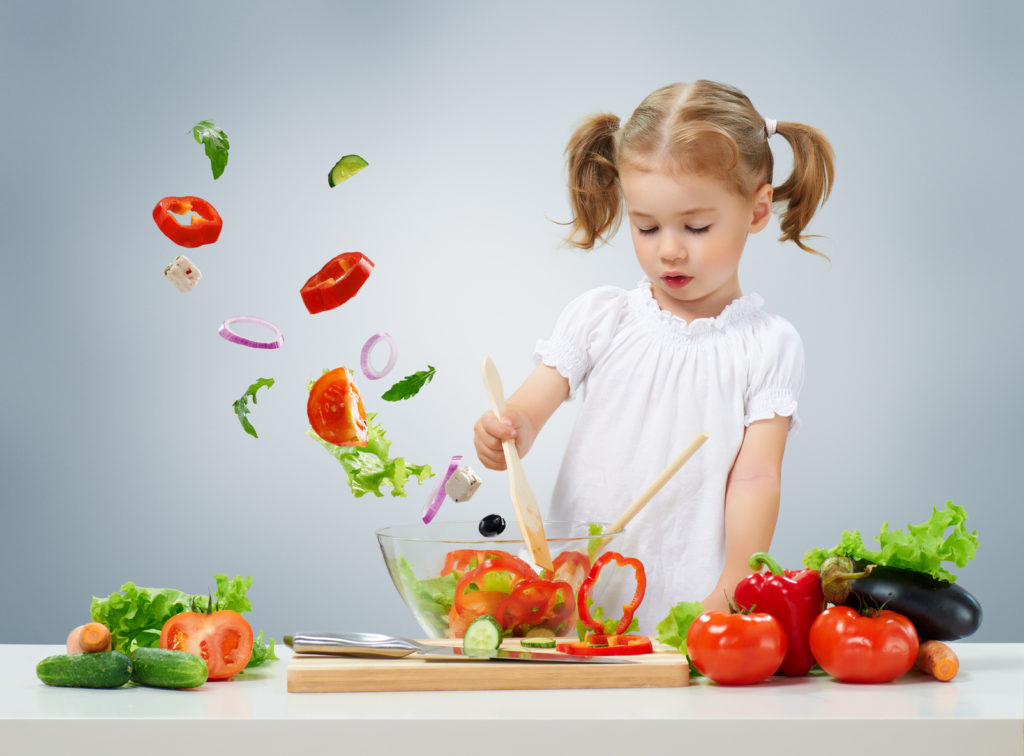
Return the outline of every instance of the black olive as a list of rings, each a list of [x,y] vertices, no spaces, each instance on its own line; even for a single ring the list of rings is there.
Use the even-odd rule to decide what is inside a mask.
[[[504,532],[506,525],[505,521],[499,514],[491,514],[482,518],[479,524],[479,531],[481,535],[488,538],[497,536]]]

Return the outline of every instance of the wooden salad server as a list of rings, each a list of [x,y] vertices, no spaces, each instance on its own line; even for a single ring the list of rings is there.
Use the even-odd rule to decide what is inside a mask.
[[[622,530],[641,510],[666,483],[672,478],[703,444],[710,437],[706,431],[700,431],[693,439],[640,494],[620,516],[608,527],[607,532],[614,533]],[[604,539],[601,543],[601,548],[607,545],[608,539]]]
[[[549,571],[554,569],[541,515],[535,498],[526,479],[518,452],[513,439],[504,439],[502,445],[510,480],[510,494],[521,532],[535,564]],[[483,380],[494,412],[499,419],[503,416],[505,408],[504,394],[499,374],[491,358],[488,356],[484,358],[482,369]]]

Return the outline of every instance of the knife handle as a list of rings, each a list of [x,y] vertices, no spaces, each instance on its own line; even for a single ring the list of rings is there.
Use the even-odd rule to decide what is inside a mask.
[[[425,650],[421,645],[408,639],[373,633],[345,633],[343,634],[295,634],[292,639],[292,649],[297,654],[316,654],[399,658]]]

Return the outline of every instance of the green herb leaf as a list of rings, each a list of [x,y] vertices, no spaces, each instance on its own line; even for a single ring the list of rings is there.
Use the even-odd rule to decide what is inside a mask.
[[[592,538],[594,536],[601,535],[604,529],[602,525],[591,521],[588,525],[588,536],[592,537],[588,540],[588,556],[591,564],[593,564],[597,557],[597,553],[600,548],[603,539]]]
[[[256,438],[258,438],[255,428],[246,417],[249,413],[248,400],[251,396],[254,406],[257,402],[256,392],[263,387],[269,388],[274,385],[274,379],[270,378],[259,378],[256,382],[250,385],[240,398],[233,403],[234,410],[245,432]]]
[[[936,579],[954,582],[957,576],[944,566],[942,562],[950,562],[961,569],[975,556],[979,543],[976,531],[968,532],[964,524],[967,518],[965,510],[949,501],[942,511],[933,506],[932,516],[920,525],[907,524],[907,533],[900,530],[890,531],[888,523],[884,523],[876,539],[881,547],[878,551],[871,550],[864,544],[859,531],[843,531],[839,545],[830,549],[819,548],[808,551],[804,557],[804,565],[817,570],[828,556],[841,555],[883,566],[897,567],[929,574]]]
[[[197,143],[203,144],[205,153],[210,161],[214,180],[222,175],[228,162],[229,142],[227,135],[211,121],[202,120],[193,127],[192,132]]]
[[[682,654],[687,654],[686,637],[691,623],[705,611],[701,601],[689,601],[676,603],[669,611],[668,615],[656,625],[656,640],[678,649]],[[690,662],[691,677],[701,675]]]
[[[389,454],[391,442],[385,438],[385,430],[372,422],[376,414],[367,413],[368,441],[366,447],[339,446],[323,440],[311,429],[306,434],[320,443],[331,455],[335,457],[345,470],[352,493],[357,498],[371,492],[378,497],[385,496],[382,487],[385,483],[390,484],[392,497],[406,496],[405,485],[410,477],[415,477],[420,483],[433,476],[430,465],[410,465],[401,457],[391,458]]]
[[[382,395],[382,399],[392,402],[407,399],[417,394],[425,384],[431,381],[435,374],[436,370],[433,366],[428,365],[428,369],[424,371],[419,371],[408,376],[399,381],[392,386]]]

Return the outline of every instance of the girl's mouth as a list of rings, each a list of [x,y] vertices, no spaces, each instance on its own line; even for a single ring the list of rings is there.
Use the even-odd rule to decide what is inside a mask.
[[[692,280],[692,276],[687,276],[676,274],[667,274],[662,276],[662,281],[669,287],[675,289],[683,288]]]

